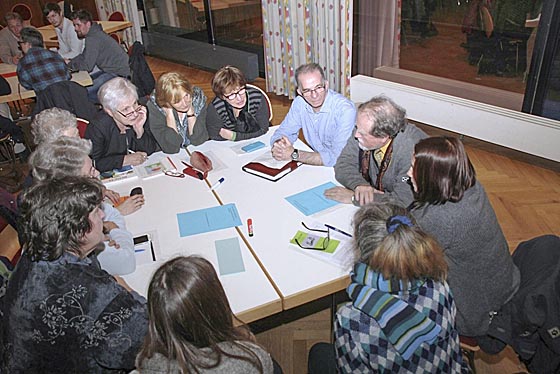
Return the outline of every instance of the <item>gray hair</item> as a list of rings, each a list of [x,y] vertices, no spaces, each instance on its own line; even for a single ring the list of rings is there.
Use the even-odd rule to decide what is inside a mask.
[[[299,88],[300,86],[299,78],[301,74],[306,74],[314,72],[318,72],[320,73],[322,82],[325,82],[326,79],[324,71],[320,65],[316,63],[310,63],[299,66],[296,70],[295,73],[296,82]]]
[[[77,129],[76,116],[70,112],[59,108],[54,107],[50,109],[45,109],[35,116],[31,124],[31,131],[34,138],[34,142],[38,145],[47,142],[52,142],[65,134],[70,129]]]
[[[29,163],[34,179],[39,181],[47,179],[64,177],[65,176],[80,176],[83,165],[91,150],[92,145],[90,140],[71,137],[63,136],[52,142],[39,145],[29,158]]]
[[[20,14],[15,12],[7,12],[4,17],[5,22],[7,23],[11,20],[18,20],[21,24],[23,21],[23,20]]]
[[[119,105],[123,103],[127,99],[131,97],[138,99],[137,89],[135,85],[125,78],[117,77],[108,81],[101,86],[98,92],[98,98],[103,108],[112,111],[116,111]]]
[[[403,130],[407,123],[406,116],[406,110],[384,95],[380,95],[372,98],[358,107],[358,113],[363,113],[368,117],[372,124],[372,130],[371,135],[382,138],[386,136],[393,137],[399,132]]]

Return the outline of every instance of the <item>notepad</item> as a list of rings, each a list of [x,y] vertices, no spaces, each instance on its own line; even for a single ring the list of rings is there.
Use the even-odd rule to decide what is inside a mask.
[[[237,208],[234,203],[225,205],[219,206],[177,214],[177,219],[179,228],[179,232],[181,237],[189,236],[198,234],[242,225]]]
[[[334,183],[329,182],[313,188],[284,198],[289,202],[306,216],[308,216],[326,209],[338,204],[336,201],[328,199],[324,196],[324,191],[332,187],[336,187]]]
[[[220,275],[224,275],[244,272],[245,270],[241,251],[238,238],[237,237],[215,241],[216,251]]]

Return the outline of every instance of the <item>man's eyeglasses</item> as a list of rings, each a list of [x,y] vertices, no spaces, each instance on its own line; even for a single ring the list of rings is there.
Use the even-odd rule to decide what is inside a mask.
[[[236,97],[244,95],[246,90],[246,86],[242,87],[238,90],[231,93],[227,95],[224,95],[225,98],[229,100],[234,100]]]
[[[330,240],[330,228],[327,227],[327,230],[319,229],[314,229],[310,228],[303,222],[301,222],[304,227],[308,230],[313,232],[317,232],[326,233],[327,237],[325,238],[319,238],[319,240],[322,239],[322,245],[321,247],[317,247],[313,246],[316,242],[315,241],[316,237],[310,238],[309,236],[307,237],[311,239],[310,245],[312,246],[304,245],[296,238],[294,239],[295,243],[301,248],[303,249],[314,250],[326,250],[328,247]],[[304,242],[304,244],[308,244],[306,243]]]
[[[313,93],[318,94],[322,93],[323,92],[325,88],[325,84],[324,83],[320,85],[319,85],[314,88],[310,89],[306,89],[300,90],[301,95],[307,97],[311,96]]]
[[[118,110],[116,110],[120,115],[126,118],[129,118],[135,115],[135,114],[139,114],[143,109],[144,107],[137,102],[134,104],[137,106],[134,110],[130,112],[125,114]]]

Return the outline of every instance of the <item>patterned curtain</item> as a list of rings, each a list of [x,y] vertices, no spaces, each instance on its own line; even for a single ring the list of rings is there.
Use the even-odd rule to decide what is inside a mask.
[[[353,0],[262,0],[263,28],[267,86],[267,91],[292,98],[296,95],[295,70],[302,64],[313,62],[320,64],[324,69],[330,88],[349,96],[349,87],[351,74],[352,38],[352,22]]]

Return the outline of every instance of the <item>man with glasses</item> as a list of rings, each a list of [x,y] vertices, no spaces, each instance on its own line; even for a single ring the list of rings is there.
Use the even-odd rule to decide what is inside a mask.
[[[72,21],[78,38],[84,39],[85,43],[83,52],[77,56],[67,61],[70,68],[74,70],[84,70],[89,72],[93,81],[93,86],[87,87],[89,100],[94,103],[98,103],[97,92],[103,83],[117,76],[126,77],[130,77],[129,59],[127,54],[124,50],[116,41],[103,31],[102,27],[92,19],[92,15],[87,10],[79,10],[69,15]]]
[[[71,59],[79,55],[84,49],[84,39],[79,39],[74,29],[74,25],[70,19],[65,18],[60,7],[57,3],[47,3],[42,12],[50,24],[54,26],[59,46],[58,52],[64,59]]]
[[[1,61],[8,64],[17,65],[22,55],[22,53],[19,47],[18,42],[21,36],[20,34],[23,27],[23,22],[21,16],[17,13],[9,12],[4,15],[5,22],[8,26],[1,30],[0,31],[0,57]]]
[[[295,98],[289,111],[282,123],[271,139],[273,157],[278,160],[292,160],[312,165],[333,166],[351,133],[355,121],[356,111],[353,103],[342,95],[329,89],[323,69],[315,62],[298,67],[295,74],[299,96]],[[301,128],[305,139],[314,152],[302,151],[294,148],[293,144],[297,139]]]
[[[85,133],[85,138],[90,139],[92,143],[91,157],[94,161],[96,168],[101,172],[117,169],[127,166],[137,166],[146,161],[148,155],[158,150],[158,145],[149,129],[147,121],[147,108],[138,103],[138,97],[136,87],[127,79],[116,77],[105,83],[99,90],[99,99],[103,109],[88,126]]]
[[[355,133],[349,139],[334,167],[336,179],[345,187],[335,187],[325,191],[325,197],[344,203],[354,203],[354,205],[365,205],[377,200],[381,196],[398,200],[402,206],[408,206],[413,200],[413,193],[407,176],[416,143],[427,136],[423,131],[414,126],[407,123],[405,110],[390,99],[384,96],[377,96],[362,104],[358,108]]]
[[[34,90],[37,94],[53,84],[62,81],[67,81],[71,79],[71,75],[62,57],[55,52],[45,49],[44,47],[42,34],[34,28],[30,27],[26,27],[21,32],[21,41],[19,42],[24,55],[18,63],[17,72],[19,83],[27,89]]]

